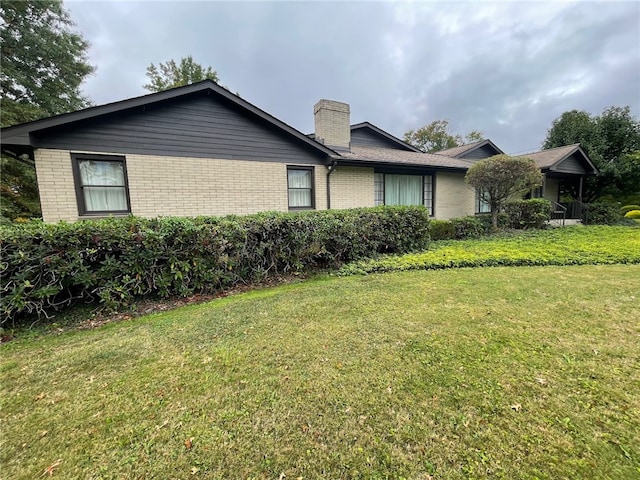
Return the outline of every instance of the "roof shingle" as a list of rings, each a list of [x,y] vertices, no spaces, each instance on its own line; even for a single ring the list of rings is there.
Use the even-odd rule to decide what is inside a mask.
[[[469,162],[462,160],[441,155],[432,154],[374,147],[352,146],[351,152],[341,152],[339,156],[333,158],[348,160],[367,162],[375,162],[392,164],[397,165],[418,166],[444,168],[448,168],[466,171],[471,165]]]
[[[551,167],[575,152],[580,146],[580,144],[574,144],[566,146],[559,147],[516,156],[516,158],[529,158],[533,159],[539,168],[547,168]]]

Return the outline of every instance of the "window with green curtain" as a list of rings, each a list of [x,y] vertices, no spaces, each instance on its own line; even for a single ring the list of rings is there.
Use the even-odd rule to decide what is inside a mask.
[[[422,176],[414,175],[405,175],[387,174],[384,179],[385,195],[385,205],[423,205],[423,191]]]
[[[387,174],[376,172],[374,178],[374,202],[375,206],[388,205],[424,205],[428,210],[430,215],[433,215],[434,192],[432,175]]]

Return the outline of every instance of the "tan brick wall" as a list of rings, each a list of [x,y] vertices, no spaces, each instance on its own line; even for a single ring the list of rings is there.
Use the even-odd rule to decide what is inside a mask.
[[[350,108],[348,104],[330,100],[322,99],[315,104],[314,109],[314,120],[316,140],[329,146],[349,148],[350,144]]]
[[[331,189],[331,209],[340,209],[364,207],[374,207],[374,168],[348,167],[338,167],[330,177]]]
[[[282,163],[178,157],[166,157],[126,154],[126,161],[132,214],[145,217],[244,214],[270,210],[288,211],[286,163]],[[43,208],[43,219],[48,222],[63,220],[74,221],[79,218],[75,193],[70,151],[38,149],[36,153],[36,167]],[[317,165],[314,172],[316,209],[326,209],[326,167]]]
[[[435,197],[435,218],[444,220],[457,217],[475,214],[475,191],[464,182],[464,173],[439,172],[436,174]]]
[[[73,221],[78,220],[78,211],[73,176],[71,159],[68,151],[36,149],[34,153],[35,157],[36,172],[43,218],[47,222],[55,222],[60,220]]]

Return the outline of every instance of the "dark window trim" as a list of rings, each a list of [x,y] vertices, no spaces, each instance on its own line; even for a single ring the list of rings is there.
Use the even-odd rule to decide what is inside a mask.
[[[71,153],[72,164],[78,211],[79,216],[96,216],[119,215],[127,215],[131,213],[131,206],[127,170],[126,160],[125,156],[76,153]],[[81,176],[78,162],[83,160],[119,162],[123,164],[124,184],[125,193],[127,206],[127,210],[88,211],[86,207],[83,192],[83,186],[81,182]]]
[[[383,178],[382,205],[386,205],[385,199],[386,197],[386,175],[398,175],[417,176],[421,177],[421,193],[422,197],[421,201],[421,205],[426,207],[425,204],[425,177],[431,177],[431,194],[430,217],[435,217],[435,208],[436,186],[436,177],[435,173],[423,173],[425,172],[417,173],[417,172],[405,169],[399,170],[375,169],[373,174],[382,174]]]
[[[486,212],[481,211],[480,206],[482,202],[481,197],[479,190],[475,189],[475,215],[483,215],[491,213],[491,208],[490,204],[489,207],[488,205],[489,211],[484,211]]]
[[[315,199],[315,167],[304,166],[288,165],[287,168],[287,193],[288,209],[292,211],[303,210],[314,210],[316,202]],[[290,203],[289,193],[291,189],[289,185],[289,176],[288,174],[290,170],[303,170],[311,172],[311,206],[291,206]]]

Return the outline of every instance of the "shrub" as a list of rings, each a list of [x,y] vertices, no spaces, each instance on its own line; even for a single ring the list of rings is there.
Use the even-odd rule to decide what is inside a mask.
[[[442,240],[451,240],[456,238],[456,229],[454,225],[450,221],[442,220],[431,220],[430,225],[430,236],[431,240],[435,241]]]
[[[382,253],[406,252],[426,248],[429,238],[429,213],[424,207],[379,207],[368,209],[291,213],[270,212],[246,216],[144,219],[133,217],[53,224],[33,223],[0,227],[0,272],[2,276],[1,325],[23,313],[47,313],[79,300],[100,302],[113,310],[130,302],[136,297],[150,295],[163,297],[224,290],[238,284],[256,282],[275,274],[306,271],[340,264]]]
[[[620,220],[621,216],[619,212],[619,209],[616,205],[607,203],[593,203],[584,205],[582,213],[582,222],[585,224],[595,225],[593,224],[612,225],[616,223]]]
[[[472,238],[487,234],[491,227],[491,218],[488,216],[481,217],[467,216],[465,217],[455,218],[450,220],[455,230],[455,238],[457,239]]]
[[[507,222],[510,227],[518,229],[543,228],[551,217],[551,204],[548,200],[540,198],[512,201],[505,205],[505,212],[507,215]]]
[[[640,209],[636,209],[638,210],[631,210],[627,212],[624,216],[625,218],[632,219],[640,219]]]
[[[620,211],[621,215],[626,216],[627,213],[634,210],[640,210],[640,205],[625,205],[620,208]]]

